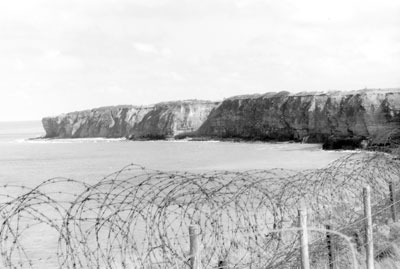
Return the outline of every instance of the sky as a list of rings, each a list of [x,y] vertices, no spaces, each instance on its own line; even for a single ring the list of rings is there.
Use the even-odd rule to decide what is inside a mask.
[[[85,0],[13,0],[0,2],[0,121],[35,120],[67,112],[110,105],[126,104],[143,105],[172,100],[194,99],[219,100],[236,95],[276,91],[353,90],[365,88],[395,88],[400,86],[400,0],[338,0],[332,1],[316,0]]]

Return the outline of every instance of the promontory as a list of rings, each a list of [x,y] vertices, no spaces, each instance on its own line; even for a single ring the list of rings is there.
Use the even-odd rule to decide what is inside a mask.
[[[303,92],[299,93],[279,92],[271,92],[263,94],[237,96],[228,98],[221,102],[202,101],[198,100],[176,101],[161,103],[149,106],[113,106],[68,113],[53,117],[47,117],[42,119],[43,126],[46,132],[46,138],[68,138],[101,137],[110,138],[125,137],[131,139],[160,139],[189,137],[196,138],[262,140],[317,142],[325,142],[330,139],[370,139],[381,140],[390,133],[399,133],[400,127],[400,89],[366,89],[346,92],[335,91],[325,92]]]

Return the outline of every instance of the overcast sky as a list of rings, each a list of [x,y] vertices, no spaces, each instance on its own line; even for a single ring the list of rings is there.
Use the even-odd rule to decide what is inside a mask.
[[[181,99],[198,99],[219,100],[233,95],[286,90],[295,92],[313,90],[353,90],[363,88],[387,88],[400,86],[400,0],[337,0],[333,1],[313,0],[83,0],[5,0],[0,2],[0,120],[28,120],[61,113],[107,105],[128,104],[150,104],[162,101]]]

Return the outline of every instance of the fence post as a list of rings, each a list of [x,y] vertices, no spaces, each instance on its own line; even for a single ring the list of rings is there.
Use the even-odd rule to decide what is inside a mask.
[[[366,231],[366,257],[367,269],[374,269],[374,263],[373,244],[373,233],[372,226],[371,205],[371,199],[370,188],[371,187],[367,186],[363,188],[363,190],[364,210]]]
[[[200,255],[199,242],[198,238],[199,232],[198,226],[194,225],[190,225],[189,227],[190,245],[190,268],[193,269],[201,269],[200,262]]]
[[[310,269],[309,261],[308,244],[307,223],[307,213],[305,207],[302,207],[302,208],[298,210],[299,220],[299,226],[302,230],[300,232],[300,241],[301,261],[301,268],[304,269]]]
[[[397,217],[395,203],[395,195],[393,182],[390,182],[389,185],[390,196],[391,210],[393,222],[397,222]]]
[[[330,225],[326,225],[326,239],[328,254],[329,269],[334,269],[334,256],[332,242],[332,237],[330,232],[331,228],[331,226]]]

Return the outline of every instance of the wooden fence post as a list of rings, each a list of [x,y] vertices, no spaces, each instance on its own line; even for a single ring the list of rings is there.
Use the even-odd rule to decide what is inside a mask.
[[[300,241],[301,261],[301,268],[304,269],[310,269],[309,261],[308,244],[307,222],[307,213],[305,207],[302,207],[302,208],[298,210],[299,220],[299,228],[301,228],[300,235]]]
[[[198,226],[194,225],[190,225],[189,227],[190,245],[190,263],[191,269],[201,269],[200,260],[200,255],[199,242],[198,238],[199,232]]]
[[[390,196],[391,210],[393,222],[397,222],[397,218],[395,202],[395,194],[393,182],[390,182],[389,185]]]
[[[373,243],[373,233],[372,226],[371,205],[371,201],[370,186],[363,187],[364,212],[365,217],[366,239],[366,257],[367,269],[374,269],[374,264]]]
[[[334,269],[334,256],[332,242],[332,237],[329,230],[331,230],[331,226],[330,225],[326,225],[326,239],[328,254],[328,260],[329,264],[328,264],[329,269]]]

